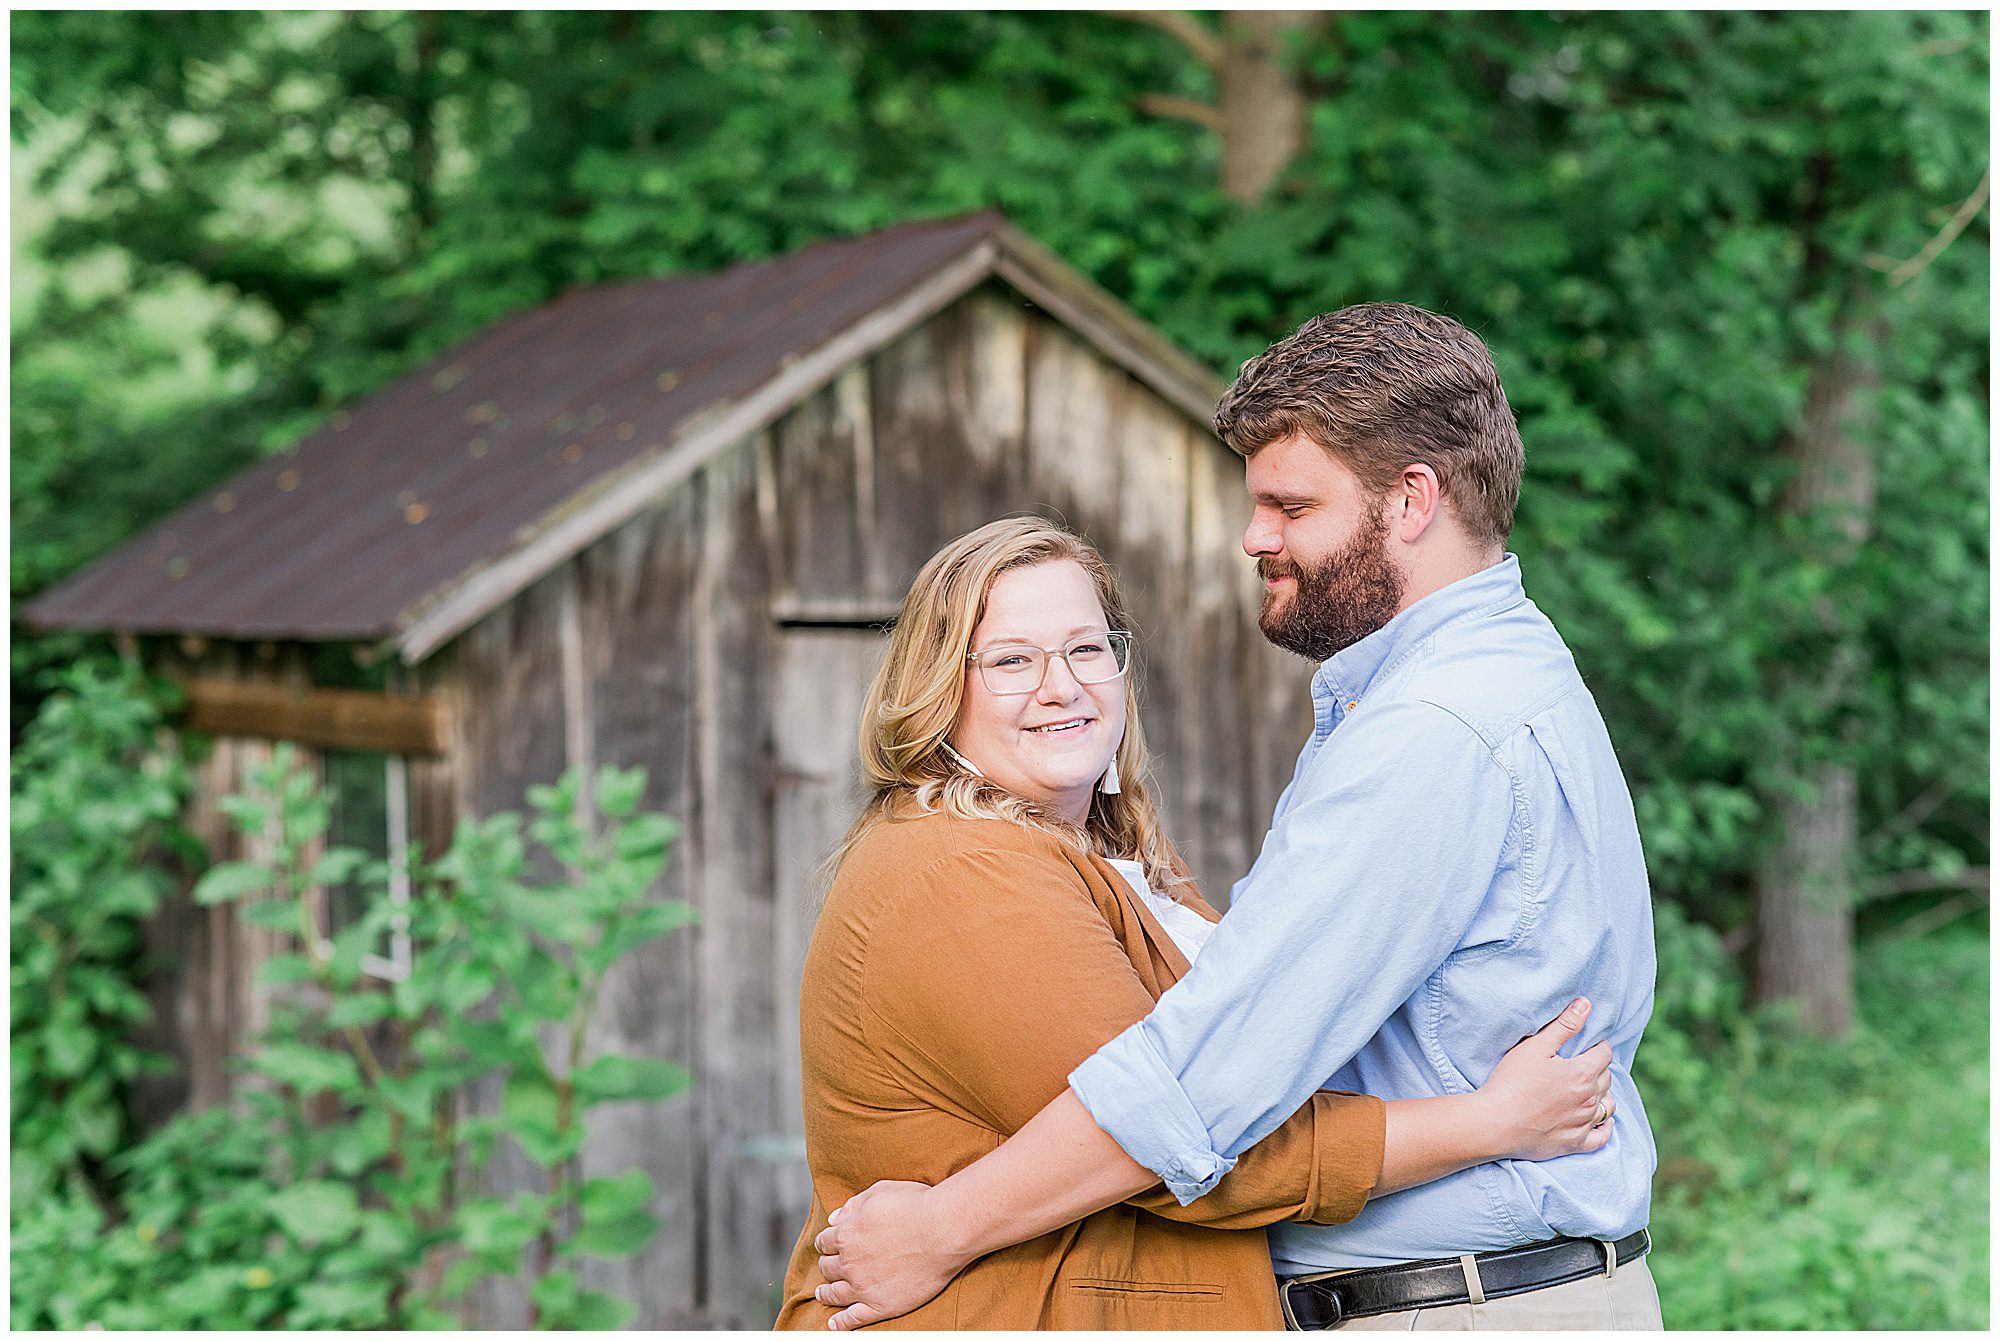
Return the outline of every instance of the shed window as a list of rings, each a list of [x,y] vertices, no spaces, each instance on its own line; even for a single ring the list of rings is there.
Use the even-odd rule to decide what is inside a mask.
[[[410,896],[409,872],[403,856],[409,844],[408,765],[405,755],[325,748],[322,753],[325,790],[332,805],[327,844],[357,848],[372,861],[390,861],[388,896],[398,910],[378,947],[363,959],[363,970],[377,977],[398,981],[409,975],[412,957],[406,910]],[[330,936],[360,920],[366,910],[367,888],[358,872],[341,884],[328,888],[328,920]]]

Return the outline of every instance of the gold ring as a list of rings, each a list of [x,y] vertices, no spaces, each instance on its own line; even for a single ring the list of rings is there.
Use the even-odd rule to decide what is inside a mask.
[[[1594,1129],[1602,1126],[1611,1116],[1609,1108],[1603,1099],[1599,1099],[1597,1107],[1597,1118],[1590,1126]]]

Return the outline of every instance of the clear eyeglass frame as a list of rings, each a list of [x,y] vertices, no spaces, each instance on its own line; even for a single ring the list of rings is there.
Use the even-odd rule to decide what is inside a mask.
[[[1073,678],[1080,684],[1090,685],[1109,682],[1122,676],[1129,670],[1133,633],[1125,630],[1109,630],[1080,635],[1058,649],[1045,649],[1026,644],[1005,644],[966,654],[966,660],[977,664],[986,689],[997,696],[1034,693],[1044,681],[1050,657],[1061,657]],[[1093,644],[1102,644],[1104,661],[1097,660],[1090,650]],[[1023,658],[1021,665],[1009,668],[1003,664],[1014,657]]]

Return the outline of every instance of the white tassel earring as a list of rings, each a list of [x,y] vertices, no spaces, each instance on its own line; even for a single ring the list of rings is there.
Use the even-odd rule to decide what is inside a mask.
[[[974,775],[984,777],[983,772],[968,759],[956,750],[949,742],[941,742],[942,748],[959,764]],[[1114,765],[1114,785],[1112,790],[1116,790],[1115,783],[1115,763]]]
[[[1120,793],[1121,789],[1119,772],[1115,752],[1108,768],[1100,781],[1099,791],[1110,796]]]

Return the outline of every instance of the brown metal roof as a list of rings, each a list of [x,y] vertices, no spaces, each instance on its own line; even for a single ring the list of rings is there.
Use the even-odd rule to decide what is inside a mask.
[[[639,506],[696,466],[705,425],[738,440],[838,371],[968,289],[996,270],[1056,312],[1097,330],[1101,345],[1196,416],[1213,398],[1213,378],[992,212],[905,225],[708,275],[626,282],[577,290],[540,309],[504,320],[340,414],[300,442],[213,488],[23,609],[34,626],[200,634],[243,639],[372,640],[399,635],[412,661]]]

